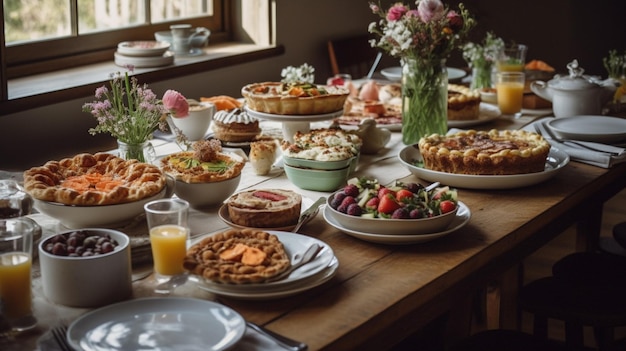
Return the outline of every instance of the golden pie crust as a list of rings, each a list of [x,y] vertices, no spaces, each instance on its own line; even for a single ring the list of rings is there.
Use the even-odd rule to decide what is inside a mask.
[[[282,115],[311,115],[331,113],[342,110],[346,99],[349,94],[349,90],[341,87],[333,86],[325,86],[306,83],[295,83],[289,84],[277,82],[265,82],[263,83],[255,83],[244,86],[241,91],[248,107],[253,110],[264,113]]]
[[[479,110],[481,99],[480,92],[477,90],[472,90],[466,86],[453,84],[448,84],[448,120],[473,120],[479,118]]]
[[[99,153],[93,154],[83,153],[57,161],[50,161],[42,166],[32,168],[24,172],[24,187],[26,192],[36,199],[70,205],[86,206],[120,204],[139,200],[158,194],[166,185],[166,177],[157,166],[133,160],[126,160],[107,153]]]
[[[488,132],[471,130],[458,132],[450,135],[444,135],[434,134],[420,139],[418,146],[424,162],[424,167],[431,170],[457,174],[484,175],[501,175],[524,174],[544,171],[546,161],[551,145],[539,134],[522,130],[494,130]]]
[[[234,284],[262,283],[286,271],[291,264],[288,254],[277,236],[264,231],[249,229],[232,229],[209,236],[189,248],[184,263],[185,269],[208,280],[221,283]],[[232,250],[238,245],[262,251],[263,261],[258,264],[244,264],[240,258],[223,259],[226,250]]]
[[[226,204],[231,222],[241,226],[255,228],[277,228],[284,227],[296,224],[300,216],[302,199],[301,195],[290,190],[274,189],[261,189],[245,191],[232,195],[226,202]]]

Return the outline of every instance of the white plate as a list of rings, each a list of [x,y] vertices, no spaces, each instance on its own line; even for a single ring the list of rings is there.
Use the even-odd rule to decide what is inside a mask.
[[[550,128],[560,134],[563,138],[604,143],[618,142],[626,139],[626,119],[614,117],[585,115],[580,116],[561,118],[557,118],[550,120],[547,124]]]
[[[242,229],[249,228],[232,222],[229,215],[227,205],[222,205],[218,212],[218,216],[227,224],[233,227]],[[314,200],[307,197],[302,196],[301,213],[303,213],[307,209],[314,204]],[[266,231],[270,230],[277,231],[289,231],[296,227],[296,224],[288,226],[283,227],[267,228],[251,228],[254,229],[262,230]],[[305,223],[313,219],[317,214],[317,210],[313,215],[309,217]]]
[[[341,116],[343,113],[343,109],[333,112],[324,114],[308,115],[284,115],[272,114],[256,111],[251,109],[246,105],[244,108],[250,116],[260,119],[279,122],[305,122],[324,121],[332,119]]]
[[[174,55],[169,51],[161,56],[151,57],[140,57],[126,56],[117,52],[114,53],[115,64],[123,67],[131,65],[137,68],[145,68],[166,66],[170,65],[174,63]]]
[[[173,350],[225,350],[236,344],[244,335],[246,328],[245,320],[236,311],[215,302],[188,298],[167,297],[165,298],[142,298],[113,304],[84,314],[71,324],[67,332],[67,337],[74,349],[87,351],[104,350],[145,350],[150,349]]]
[[[386,68],[381,70],[381,74],[391,81],[400,81],[402,76],[402,67],[398,66]],[[462,78],[468,74],[464,70],[455,68],[447,67],[448,75],[448,80],[454,80]]]
[[[421,155],[417,146],[410,145],[405,147],[399,152],[398,156],[400,160],[413,174],[421,179],[433,182],[438,181],[444,184],[455,187],[473,189],[505,189],[518,188],[533,185],[550,179],[563,169],[568,164],[570,159],[567,153],[552,147],[547,158],[545,168],[543,172],[514,175],[475,175],[455,174],[429,170],[414,164],[416,161],[421,160]]]
[[[125,41],[118,44],[117,51],[119,54],[127,56],[152,57],[158,57],[162,56],[170,47],[170,43],[161,41]]]
[[[234,292],[238,293],[254,291],[272,292],[281,291],[294,285],[298,285],[302,282],[324,270],[335,257],[332,248],[322,241],[315,238],[295,233],[278,231],[267,231],[268,233],[276,235],[283,244],[290,259],[293,262],[295,254],[304,252],[310,246],[314,244],[319,244],[322,248],[314,260],[302,266],[295,270],[287,277],[278,281],[268,283],[250,284],[223,284],[210,281],[202,281],[202,286],[215,291],[226,292]],[[192,242],[192,245],[198,242],[203,238],[216,233],[211,233],[203,236],[195,237]]]
[[[479,118],[474,120],[448,120],[448,126],[457,128],[473,126],[483,124],[495,120],[501,116],[501,112],[497,106],[491,104],[485,103],[480,103],[479,110]]]
[[[207,286],[201,283],[197,285],[199,288],[215,294],[242,300],[270,300],[292,296],[319,286],[333,278],[339,266],[338,260],[334,257],[328,266],[322,271],[314,276],[307,279],[296,285],[290,285],[279,290],[273,290],[269,291],[261,290],[239,291],[232,291],[220,289],[215,289]]]
[[[375,234],[356,231],[342,227],[332,216],[329,209],[325,206],[323,213],[324,217],[328,224],[349,235],[362,240],[375,243],[386,244],[403,245],[423,243],[434,240],[447,235],[461,228],[467,224],[471,217],[471,212],[465,204],[459,201],[459,209],[453,222],[449,225],[447,229],[441,232],[427,234],[403,235]]]

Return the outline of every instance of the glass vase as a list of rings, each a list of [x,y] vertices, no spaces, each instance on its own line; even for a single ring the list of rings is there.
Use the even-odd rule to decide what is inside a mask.
[[[144,163],[152,163],[156,158],[156,153],[152,144],[148,141],[141,143],[135,144],[127,143],[117,140],[118,146],[118,155],[119,157],[127,160],[134,159]]]
[[[447,131],[447,71],[445,65],[446,60],[429,60],[407,59],[403,61],[402,82],[402,133],[403,143],[407,145],[415,144],[423,137],[435,133],[445,135]]]
[[[492,88],[492,75],[493,63],[488,62],[486,63],[472,63],[472,78],[470,86],[471,90],[472,89]]]

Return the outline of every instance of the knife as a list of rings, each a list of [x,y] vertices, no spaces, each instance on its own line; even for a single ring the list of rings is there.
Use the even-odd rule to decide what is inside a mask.
[[[304,211],[300,216],[298,222],[292,231],[292,232],[296,233],[302,226],[304,224],[313,216],[316,214],[320,206],[326,202],[326,197],[320,197],[317,201]]]

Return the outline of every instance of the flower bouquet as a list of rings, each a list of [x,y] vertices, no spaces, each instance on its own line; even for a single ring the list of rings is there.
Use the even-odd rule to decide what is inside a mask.
[[[404,144],[413,144],[425,135],[433,133],[445,134],[447,130],[447,72],[445,62],[453,50],[459,48],[465,41],[468,33],[475,23],[462,3],[458,5],[460,11],[450,10],[439,0],[417,0],[415,9],[401,3],[394,3],[387,11],[383,11],[378,4],[369,3],[373,13],[379,15],[380,21],[370,23],[368,30],[380,38],[370,40],[371,45],[382,49],[392,56],[399,58],[403,67],[402,88],[403,103],[402,128],[403,140]]]
[[[496,36],[493,32],[488,32],[482,42],[483,43],[476,43],[472,42],[466,43],[463,47],[463,57],[472,69],[472,81],[470,87],[472,89],[490,88],[492,85],[492,69],[499,52],[505,45],[504,40]]]

